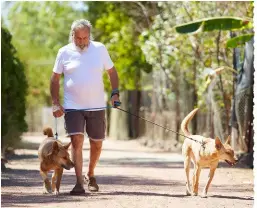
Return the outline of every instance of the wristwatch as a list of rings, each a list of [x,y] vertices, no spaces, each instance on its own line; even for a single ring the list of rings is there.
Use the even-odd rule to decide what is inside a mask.
[[[111,95],[111,99],[113,95],[118,95],[119,97],[119,90],[117,89],[113,89]]]

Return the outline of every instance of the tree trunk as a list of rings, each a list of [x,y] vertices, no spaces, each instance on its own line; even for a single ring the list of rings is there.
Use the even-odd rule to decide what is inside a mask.
[[[196,81],[197,67],[197,61],[195,58],[193,66],[193,87],[192,85],[193,89],[193,100],[192,105],[193,103],[193,107],[194,109],[197,105],[198,100],[197,93]],[[192,118],[192,133],[195,134],[197,133],[197,113],[194,118],[193,120]]]
[[[220,89],[222,94],[223,100],[225,111],[225,129],[224,129],[227,134],[229,134],[230,130],[229,123],[229,112],[230,108],[228,107],[228,103],[226,98],[226,94],[224,90],[222,78],[222,75],[220,74],[219,73]],[[219,45],[221,36],[221,31],[219,31],[219,32],[216,43],[217,45],[217,58],[218,68],[220,65],[220,58],[219,60],[220,49]],[[224,114],[223,111],[222,114]],[[223,115],[222,116],[223,118]]]
[[[176,132],[179,132],[180,130],[181,121],[180,110],[181,112],[180,105],[180,101],[179,103],[180,99],[180,71],[178,70],[177,74],[176,78],[177,76],[175,88],[176,98]],[[179,134],[176,134],[176,140],[178,143],[179,139]]]

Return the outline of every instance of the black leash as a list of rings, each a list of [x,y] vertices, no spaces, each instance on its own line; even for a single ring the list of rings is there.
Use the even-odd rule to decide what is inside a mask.
[[[146,119],[140,116],[134,114],[128,111],[122,109],[118,107],[115,108],[120,109],[118,110],[122,111],[136,117],[146,121],[160,127],[164,129],[172,132],[184,137],[196,142],[201,144],[204,149],[204,146],[206,143],[202,141],[202,142],[199,141],[184,135],[179,133],[175,131],[160,125]]]

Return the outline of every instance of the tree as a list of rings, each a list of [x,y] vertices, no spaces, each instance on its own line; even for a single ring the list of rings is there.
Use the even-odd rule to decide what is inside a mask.
[[[77,3],[65,2],[14,2],[8,14],[9,28],[10,32],[13,36],[12,43],[16,46],[20,60],[24,63],[25,72],[28,83],[28,91],[26,99],[27,103],[27,121],[29,125],[29,130],[34,131],[39,129],[42,121],[38,114],[43,106],[51,106],[51,99],[49,87],[52,70],[59,47],[60,48],[68,43],[69,34],[70,30],[70,26],[75,19],[83,18],[83,8],[78,10],[73,6]],[[62,101],[63,95],[63,87],[60,90],[60,98]],[[61,78],[61,85],[63,84],[63,80]]]
[[[238,127],[240,136],[239,142],[235,142],[236,138],[232,137],[234,149],[238,145],[240,145],[239,149],[248,153],[246,161],[247,165],[253,166],[253,130],[252,126],[253,122],[253,101],[252,103],[253,95],[253,74],[254,70],[253,63],[253,23],[252,16],[253,2],[249,4],[248,13],[249,17],[239,18],[241,17],[222,17],[208,18],[191,22],[176,26],[176,31],[183,34],[187,33],[198,32],[208,32],[216,30],[219,30],[219,35],[221,31],[239,30],[242,34],[227,40],[226,44],[223,44],[227,47],[238,47],[243,44],[245,44],[243,65],[241,66],[238,50],[234,50],[234,63],[233,63],[235,70],[238,70],[238,76],[237,85],[235,89],[235,93],[233,97],[234,102],[232,116],[232,125]],[[226,108],[226,95],[222,88],[221,88],[223,96],[224,105],[227,110],[227,114],[226,118],[227,122],[227,127],[229,124],[229,117],[228,113],[230,110],[230,108]],[[222,84],[221,74],[219,75],[220,83]],[[235,143],[238,143],[236,146]]]
[[[128,9],[125,13],[124,7],[129,8],[127,6],[135,3],[130,3],[124,4],[113,2],[114,3],[106,2],[87,2],[88,9],[87,13],[93,25],[93,33],[96,41],[102,42],[106,45],[117,70],[118,70],[121,95],[122,109],[128,109],[134,112],[139,112],[140,92],[138,92],[142,89],[141,82],[141,74],[143,71],[147,73],[151,71],[151,66],[146,61],[139,44],[139,37],[140,33],[137,29],[137,23],[128,15]],[[110,116],[110,135],[114,138],[122,139],[129,138],[128,127],[127,122],[129,118],[126,114],[121,114],[115,110],[112,110]],[[131,105],[129,104],[128,91],[137,91],[137,101]],[[104,79],[106,90],[110,95],[110,86],[106,75]],[[132,133],[131,137],[136,137],[138,133]],[[134,130],[135,126],[130,127],[130,129]],[[133,126],[136,122],[131,122]]]
[[[11,42],[12,37],[7,29],[2,26],[1,29],[1,44],[2,42],[1,48],[2,52],[1,57],[2,67],[1,71],[2,75],[2,104],[1,113],[2,121],[1,130],[2,128],[1,135],[2,138],[1,143],[1,148],[3,152],[9,146],[13,147],[20,139],[20,135],[27,130],[27,125],[25,121],[25,117],[26,103],[25,98],[27,91],[28,86],[23,65],[17,56],[17,52]]]
[[[44,105],[51,105],[51,102],[49,86],[50,78],[57,53],[60,48],[68,43],[68,41],[70,26],[75,19],[83,18],[84,9],[78,10],[73,8],[70,2],[16,2],[11,8],[8,17],[10,24],[9,28],[13,37],[13,42],[16,46],[18,50],[18,55],[23,62],[25,66],[27,79],[29,84],[27,100],[28,106],[32,108]]]
[[[239,13],[245,16],[249,3],[215,2],[178,2],[161,2],[158,4],[161,12],[156,16],[151,30],[145,32],[145,38],[142,45],[143,50],[148,62],[152,64],[154,73],[163,74],[169,84],[164,83],[159,90],[155,89],[157,95],[165,100],[179,103],[175,111],[177,114],[175,119],[180,119],[180,107],[187,111],[197,106],[201,106],[202,112],[210,107],[206,104],[205,95],[204,91],[205,89],[205,71],[209,68],[217,68],[222,65],[226,66],[230,66],[232,62],[232,56],[231,49],[223,47],[230,35],[229,31],[221,32],[217,31],[213,31],[209,33],[199,33],[192,35],[186,35],[182,36],[176,33],[174,26],[197,20],[205,17],[226,16],[232,16]],[[215,100],[216,108],[215,112],[217,116],[219,109],[223,109],[225,103],[226,110],[230,108],[230,102],[224,102],[221,88],[228,93],[226,99],[231,99],[233,78],[230,73],[222,73],[223,78],[215,87]],[[219,132],[215,132],[218,136],[223,137],[224,132],[228,133],[226,129],[227,125],[225,117],[221,115],[215,123],[222,124]],[[192,123],[194,133],[196,130],[196,119]],[[213,115],[210,113],[210,119],[213,123]],[[163,109],[166,107],[162,105],[158,108]],[[212,125],[206,125],[207,130]],[[177,122],[177,130],[180,123],[181,122]],[[182,76],[184,80],[179,81]],[[176,90],[177,86],[179,90]],[[185,103],[185,105],[180,104]]]

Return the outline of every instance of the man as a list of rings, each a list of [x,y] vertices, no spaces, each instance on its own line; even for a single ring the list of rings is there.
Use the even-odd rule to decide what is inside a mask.
[[[99,189],[94,176],[94,170],[101,153],[102,145],[105,135],[105,112],[102,107],[106,106],[104,98],[104,86],[102,78],[102,73],[105,69],[109,76],[112,88],[111,102],[114,107],[115,102],[119,102],[118,79],[118,75],[116,70],[106,48],[102,43],[91,40],[91,23],[87,20],[81,19],[73,22],[70,33],[70,43],[59,49],[53,70],[50,87],[53,106],[53,113],[54,117],[59,117],[63,115],[65,111],[65,127],[71,139],[72,145],[72,159],[75,165],[75,170],[77,181],[75,186],[69,194],[74,195],[85,194],[84,183],[84,178],[82,174],[83,160],[82,154],[84,137],[84,129],[89,137],[90,145],[90,157],[87,175],[85,179],[88,183],[88,187],[89,191],[98,191]],[[62,73],[64,76],[64,102],[63,107],[59,102],[59,81]],[[81,109],[91,109],[86,111]]]

